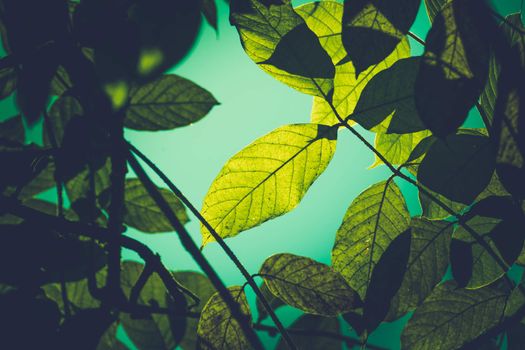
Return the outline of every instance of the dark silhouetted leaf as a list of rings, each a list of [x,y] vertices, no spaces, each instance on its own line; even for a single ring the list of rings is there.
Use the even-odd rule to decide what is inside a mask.
[[[23,146],[17,144],[13,147],[8,147],[0,146],[0,162],[4,171],[0,172],[0,191],[9,186],[18,187],[24,186],[40,174],[48,165],[51,159],[48,151],[39,148],[33,145]]]
[[[227,162],[210,187],[203,203],[202,215],[218,233],[223,238],[234,236],[243,231],[256,226],[266,221],[284,214],[294,209],[320,174],[325,170],[332,158],[335,151],[337,130],[323,125],[313,124],[294,124],[281,127],[258,139],[235,155]],[[214,240],[206,228],[202,226],[203,246]]]
[[[356,107],[351,117],[355,121],[368,130],[380,123],[393,113],[392,118],[388,126],[388,132],[402,134],[415,132],[425,129],[419,117],[415,106],[414,93],[414,86],[415,80],[419,67],[420,57],[412,57],[405,59],[399,60],[389,68],[380,72],[371,79],[362,92]]]
[[[426,7],[428,16],[431,22],[433,21],[435,17],[447,3],[451,2],[453,0],[424,0]]]
[[[57,348],[62,349],[68,349],[91,350],[96,348],[99,343],[101,338],[115,320],[115,316],[106,308],[99,308],[95,309],[85,309],[78,312],[74,315],[64,321],[61,325],[58,332],[58,341]]]
[[[19,114],[0,123],[0,142],[7,141],[13,142],[19,144],[23,144],[25,141],[25,132],[23,124],[22,119]]]
[[[365,190],[352,202],[345,215],[343,222],[338,231],[332,253],[332,263],[335,270],[341,272],[351,287],[355,289],[364,300],[371,278],[373,270],[386,249],[394,239],[408,228],[410,218],[405,201],[397,185],[391,180],[378,183]]]
[[[58,68],[55,75],[51,81],[50,92],[53,95],[60,96],[69,91],[73,87],[73,83],[68,73],[65,68],[61,64]],[[86,58],[92,63],[94,59],[94,54],[93,49],[86,48],[82,48],[81,52],[84,56]],[[73,2],[69,2],[70,4]]]
[[[525,324],[521,322],[510,327],[507,331],[507,350],[519,350],[523,348],[523,344],[525,344]]]
[[[17,73],[15,69],[11,67],[0,69],[0,100],[5,98],[12,94],[16,90],[17,86]]]
[[[150,233],[165,232],[173,231],[173,227],[148,193],[146,189],[138,179],[127,179],[125,185],[125,197],[124,202],[125,208],[124,223],[141,231]],[[185,225],[189,220],[183,205],[177,197],[170,191],[166,189],[159,189],[164,198],[176,214],[179,220]]]
[[[201,0],[201,11],[210,26],[212,26],[216,31],[218,30],[217,23],[217,9],[216,5],[215,0]]]
[[[291,334],[291,337],[298,349],[321,350],[335,350],[342,349],[343,342],[339,339],[327,336],[317,335],[316,332],[339,335],[341,334],[339,322],[337,318],[331,318],[306,314],[299,317],[289,328],[292,329],[299,329],[305,332],[304,334]],[[289,349],[285,342],[281,339],[277,345],[276,350],[284,350]]]
[[[432,136],[428,136],[420,141],[417,145],[412,151],[408,159],[407,158],[407,163],[410,163],[415,161],[426,155],[426,154],[436,139]]]
[[[131,90],[129,105],[126,111],[126,117],[123,124],[127,127],[138,130],[147,130],[151,131],[160,130],[167,130],[191,124],[201,119],[210,111],[212,107],[218,104],[214,97],[207,91],[189,80],[183,78],[175,75],[165,75],[149,83],[141,85],[137,88]]]
[[[486,331],[500,322],[508,298],[508,294],[493,287],[486,287],[475,290],[468,290],[459,288],[451,282],[447,282],[435,288],[431,295],[418,307],[406,326],[401,337],[402,348],[407,350],[414,349],[430,350],[445,349],[449,350],[458,349],[464,344],[474,340]]]
[[[349,311],[361,302],[354,289],[350,288],[341,275],[328,266],[317,262],[309,258],[285,253],[274,255],[266,259],[260,269],[259,274],[263,277],[270,292],[287,304],[297,308],[308,313],[326,316],[335,316]]]
[[[218,293],[214,293],[204,307],[201,314],[198,325],[199,346],[203,349],[232,350],[241,350],[249,348],[249,342],[245,337],[238,322],[234,319],[230,312],[228,305],[224,302]],[[251,321],[251,312],[243,289],[239,286],[234,286],[228,288],[233,298],[239,305],[243,314],[246,316],[247,321]]]
[[[66,182],[66,189],[69,200],[72,204],[72,208],[75,209],[77,202],[87,201],[91,188],[90,184],[91,182],[88,167],[84,167],[84,170],[70,180]],[[107,194],[111,184],[110,178],[111,170],[111,161],[108,157],[104,165],[98,169],[94,169],[93,172],[94,194],[98,200],[97,203],[103,208],[107,208],[110,201]]]
[[[452,223],[441,221],[431,221],[424,218],[412,218],[410,226],[411,235],[410,254],[401,286],[392,300],[389,313],[389,319],[396,319],[420,305],[442,279],[447,269],[449,261],[449,248],[452,232]]]
[[[447,218],[451,216],[449,212],[444,209],[431,198],[421,191],[420,190],[418,194],[422,210],[422,216],[429,219],[434,220],[438,220]],[[436,198],[442,203],[446,205],[450,208],[456,213],[461,213],[467,206],[464,204],[452,201],[445,197],[441,195],[426,188],[432,195],[432,197]]]
[[[84,113],[83,109],[77,99],[73,96],[65,95],[56,100],[51,107],[48,114],[50,125],[53,127],[50,131],[47,122],[44,126],[43,137],[44,147],[52,147],[53,143],[49,136],[52,134],[58,146],[62,145],[65,131],[69,122],[75,118],[82,117]]]
[[[263,295],[268,302],[272,310],[275,310],[280,307],[286,304],[280,299],[271,293],[266,284],[267,283],[263,283],[260,287],[260,289]],[[268,315],[268,314],[262,303],[258,297],[256,300],[256,305],[258,313],[258,322],[264,320]]]
[[[346,0],[344,4],[342,39],[348,55],[345,61],[352,61],[355,67],[357,75],[372,65],[376,64],[385,59],[394,49],[408,32],[415,18],[419,8],[420,0],[403,0],[399,1],[379,0]]]
[[[490,139],[482,136],[461,134],[450,136],[443,140],[436,140],[430,148],[419,167],[417,178],[420,182],[431,190],[437,192],[451,200],[469,205],[488,185],[494,171],[494,163],[495,155]]]
[[[301,92],[322,97],[328,95],[333,86],[334,68],[330,57],[322,47],[316,35],[309,30],[304,21],[294,10],[289,1],[279,2],[267,6],[258,0],[237,1],[240,4],[231,8],[230,21],[238,30],[242,45],[249,57],[265,71],[280,81]]]
[[[416,105],[423,123],[438,137],[444,137],[452,133],[462,125],[469,111],[476,101],[484,86],[488,71],[489,49],[490,39],[484,35],[483,27],[489,25],[492,20],[484,4],[474,0],[453,1],[446,5],[436,17],[426,39],[425,51],[415,83]]]

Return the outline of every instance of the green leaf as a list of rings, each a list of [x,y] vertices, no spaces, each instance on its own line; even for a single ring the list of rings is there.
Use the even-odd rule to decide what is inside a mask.
[[[76,202],[80,203],[84,201],[88,201],[90,191],[91,191],[89,170],[87,167],[73,178],[66,182],[66,192],[74,210]],[[98,169],[93,169],[94,194],[97,199],[97,203],[101,208],[106,208],[109,201],[105,196],[108,192],[111,185],[110,175],[111,173],[111,162],[110,158],[107,158],[103,166]]]
[[[16,90],[17,86],[17,77],[16,70],[11,67],[0,69],[0,100],[2,100],[10,95]]]
[[[434,220],[438,220],[447,218],[451,216],[451,214],[439,205],[430,197],[421,191],[419,191],[418,194],[422,210],[422,216],[429,219]],[[432,191],[425,187],[427,191],[431,193],[433,197],[438,199],[441,202],[446,205],[450,208],[456,213],[461,213],[467,206],[464,204],[452,201],[440,194]]]
[[[391,180],[378,183],[368,188],[355,198],[345,214],[342,225],[338,229],[334,246],[332,252],[332,263],[335,270],[341,272],[349,284],[353,288],[364,298],[375,266],[388,246],[394,239],[408,228],[410,218],[405,201],[397,185]]]
[[[73,83],[66,69],[61,64],[58,68],[51,82],[50,91],[51,95],[61,96],[67,92],[73,87]],[[89,48],[84,47],[80,50],[85,58],[92,63],[94,59],[94,50]],[[69,2],[70,5],[74,3],[76,8],[79,5],[76,3]]]
[[[263,277],[270,292],[287,304],[309,313],[325,316],[335,316],[349,311],[360,303],[359,298],[353,289],[349,287],[341,275],[328,266],[317,262],[309,258],[284,253],[274,255],[266,259],[260,269],[259,274]]]
[[[168,232],[173,231],[173,227],[149,194],[139,179],[126,179],[125,186],[125,193],[124,204],[125,208],[124,219],[124,223],[141,231],[149,233]],[[186,213],[184,205],[180,201],[170,190],[158,188],[159,191],[175,213],[182,224],[188,223],[189,219]]]
[[[260,0],[244,0],[242,5],[232,6],[230,18],[231,23],[236,26],[244,49],[250,58],[264,70],[278,80],[301,92],[318,96],[327,96],[332,88],[335,70],[330,57],[322,47],[316,35],[309,29],[304,21],[294,10],[289,0],[282,3],[264,5]]]
[[[258,139],[231,158],[225,165],[210,187],[203,204],[202,215],[218,233],[223,238],[235,236],[240,232],[256,226],[266,221],[289,212],[297,206],[312,184],[328,165],[335,151],[337,130],[323,125],[311,124],[295,124],[281,127]],[[201,227],[203,246],[214,239],[205,227]]]
[[[207,302],[215,292],[215,289],[209,279],[204,275],[200,273],[191,271],[177,271],[173,273],[174,278],[184,286],[195,294],[200,298],[200,303],[191,310],[195,312],[201,312]],[[186,330],[183,338],[179,345],[181,347],[185,350],[192,350],[196,349],[197,341],[197,333],[198,321],[197,319],[188,317],[186,320]],[[186,295],[187,303],[193,302]]]
[[[21,116],[17,115],[8,119],[4,121],[0,122],[0,141],[2,142],[6,141],[13,142],[17,144],[23,144],[25,141],[25,131],[22,120]]]
[[[164,314],[155,314],[141,318],[135,318],[131,315],[126,313],[122,313],[120,318],[123,326],[127,334],[134,343],[140,349],[161,349],[172,350],[178,343],[178,339],[175,339],[168,316]],[[140,293],[138,303],[144,305],[148,305],[153,302],[160,307],[167,307],[167,298],[166,289],[161,279],[157,274],[153,274],[148,279]],[[128,295],[138,279],[144,268],[142,264],[130,261],[124,261],[122,264],[122,270],[121,275],[123,291]]]
[[[475,290],[460,289],[452,283],[447,282],[435,288],[433,292],[415,312],[403,331],[401,338],[402,348],[407,350],[414,349],[428,350],[445,349],[450,350],[457,349],[480,336],[486,331],[500,322],[509,294],[492,287],[486,287]]]
[[[492,144],[488,137],[464,134],[450,136],[443,140],[436,140],[430,148],[419,167],[417,178],[422,184],[430,189],[443,195],[449,199],[460,203],[469,204],[487,187],[494,171],[494,162],[495,156]]]
[[[426,127],[432,131],[435,136],[444,137],[456,131],[463,123],[482,90],[485,83],[488,71],[489,47],[490,38],[485,35],[492,19],[484,4],[474,0],[456,1],[447,4],[435,19],[433,25],[426,38],[425,50],[415,84],[415,101],[420,116]]]
[[[420,119],[415,105],[414,94],[414,84],[419,67],[420,57],[409,57],[411,58],[402,59],[394,63],[391,67],[380,72],[369,81],[362,92],[356,107],[351,118],[365,128],[370,129],[385,120],[388,116],[392,115],[388,128],[388,133],[395,133],[402,134],[415,132],[425,129]]]
[[[198,325],[198,330],[199,344],[202,349],[233,350],[242,350],[250,348],[249,342],[245,337],[240,326],[231,314],[228,305],[222,299],[218,293],[215,293],[208,301],[202,310]],[[242,286],[234,286],[228,288],[233,298],[239,305],[243,314],[251,323],[251,312],[244,292]]]
[[[341,335],[340,326],[339,322],[337,318],[331,318],[306,314],[299,317],[289,328],[301,330],[305,332],[296,334],[292,333],[291,337],[298,349],[321,350],[334,350],[343,349],[343,343],[341,340],[334,337],[316,335],[317,332],[337,335]],[[284,350],[289,349],[285,342],[281,338],[277,345],[276,350]]]
[[[353,113],[363,89],[372,78],[376,74],[392,65],[400,59],[405,58],[410,56],[410,48],[408,40],[404,39],[398,45],[392,53],[383,61],[370,67],[359,74],[356,74],[356,69],[351,61],[336,66],[336,71],[333,85],[334,85],[332,96],[332,103],[341,118],[347,118]],[[315,96],[311,116],[311,121],[317,123],[328,125],[335,125],[339,122],[329,103],[322,98]]]
[[[352,61],[356,69],[356,75],[364,71],[369,67],[382,61],[391,53],[408,32],[418,12],[420,0],[403,0],[399,1],[379,0],[346,0],[344,5],[342,40],[348,54],[344,61]]]
[[[449,262],[449,248],[452,232],[452,223],[441,221],[431,221],[424,218],[412,218],[410,226],[411,236],[410,253],[406,270],[402,283],[391,303],[388,319],[392,320],[400,317],[420,305],[442,279],[446,272]]]
[[[129,348],[122,343],[117,338],[116,332],[117,333],[118,322],[114,322],[106,331],[101,337],[96,350],[125,350]]]
[[[43,139],[45,147],[52,147],[52,143],[49,137],[51,133],[56,141],[58,146],[62,145],[65,131],[68,124],[72,119],[80,117],[84,115],[84,111],[77,99],[73,96],[65,95],[56,100],[51,107],[48,114],[50,123],[52,126],[52,130],[48,130],[48,124],[44,124]]]
[[[169,75],[164,75],[154,81],[139,86],[130,91],[130,99],[124,122],[125,127],[137,130],[146,130],[151,131],[164,130],[168,130],[179,127],[189,125],[201,119],[218,103],[211,93],[191,81],[176,75],[171,74]]]
[[[446,4],[451,2],[453,0],[424,0],[426,7],[428,16],[431,22],[433,21],[435,17],[442,9],[445,5]]]
[[[280,307],[286,304],[280,299],[271,293],[265,282],[260,287],[261,292],[265,298],[268,302],[272,310],[275,310]],[[269,316],[267,312],[260,299],[260,298],[256,297],[256,305],[258,313],[258,324],[267,317]]]

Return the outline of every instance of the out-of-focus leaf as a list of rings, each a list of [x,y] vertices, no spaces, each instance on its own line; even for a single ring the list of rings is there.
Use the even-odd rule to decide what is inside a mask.
[[[335,316],[349,311],[361,302],[355,291],[349,287],[342,276],[330,267],[305,257],[284,253],[274,255],[266,259],[260,269],[259,274],[263,277],[270,292],[287,304],[309,313],[325,316]]]
[[[486,331],[500,322],[509,294],[492,287],[486,287],[475,290],[468,290],[459,288],[453,283],[447,282],[435,288],[431,294],[416,310],[414,314],[405,327],[401,337],[402,348],[407,350],[414,349],[428,350],[443,349],[459,349],[463,345],[477,338]]]
[[[43,171],[47,167],[51,160],[49,152],[33,145],[23,146],[16,143],[8,146],[0,145],[0,162],[3,170],[0,174],[0,191],[9,186],[17,187],[24,186],[31,181]]]
[[[316,332],[325,332],[329,334],[340,335],[341,333],[338,319],[333,317],[332,318],[306,314],[299,317],[289,328],[303,330],[306,334],[291,334],[291,337],[296,346],[300,349],[319,350],[334,350],[343,349],[343,343],[341,340],[334,337],[325,337],[316,335]],[[277,345],[276,350],[286,350],[288,347],[285,342],[281,339]],[[311,335],[307,333],[311,331]]]
[[[308,27],[302,18],[294,10],[290,1],[269,4],[265,4],[258,0],[240,0],[237,5],[232,4],[230,19],[231,23],[236,26],[244,49],[250,58],[264,70],[280,81],[301,92],[322,97],[327,96],[332,88],[335,69],[330,57],[322,47],[317,37]]]
[[[525,342],[525,324],[521,322],[510,327],[510,329],[506,331],[507,337],[507,350],[520,350]]]
[[[263,295],[268,302],[272,310],[275,310],[280,307],[286,304],[279,298],[272,294],[265,282],[259,287]],[[256,305],[258,313],[258,323],[264,319],[269,316],[261,301],[258,297],[256,300]]]
[[[445,140],[436,140],[430,148],[419,167],[417,178],[423,185],[453,201],[469,204],[486,188],[489,183],[495,168],[495,153],[490,139],[486,137],[466,134],[448,136]]]
[[[404,277],[401,286],[392,300],[390,307],[388,319],[392,320],[400,317],[420,305],[442,279],[447,269],[449,262],[449,248],[452,232],[452,224],[444,221],[433,221],[422,218],[412,218],[410,226],[411,235],[410,254]]]
[[[147,130],[151,131],[162,130],[167,130],[191,124],[201,119],[210,111],[212,107],[218,104],[214,97],[207,91],[191,81],[176,75],[165,75],[149,83],[141,85],[130,91],[130,99],[124,122],[125,127],[138,130]]]
[[[13,142],[19,144],[23,144],[25,141],[25,132],[21,116],[17,115],[2,122],[0,122],[0,142],[7,141]]]
[[[210,26],[212,26],[216,31],[218,30],[217,23],[217,7],[215,1],[216,0],[201,0],[201,11]]]
[[[245,337],[240,326],[231,314],[228,306],[222,299],[218,293],[214,293],[202,310],[198,325],[199,346],[203,349],[232,350],[241,350],[249,348],[249,342]],[[251,322],[251,312],[244,292],[242,286],[234,286],[228,288],[233,298],[239,305],[242,313],[246,316],[246,320]]]
[[[373,271],[385,250],[395,238],[408,228],[410,218],[405,201],[397,185],[391,180],[378,183],[365,190],[352,202],[345,215],[342,224],[338,230],[332,253],[332,263],[335,270],[341,272],[351,287],[355,289],[364,300]]]
[[[16,90],[17,86],[17,74],[15,69],[11,67],[7,67],[9,68],[4,68],[0,70],[0,100],[5,98],[12,94]]]
[[[124,219],[124,223],[143,232],[152,233],[173,231],[173,227],[146,190],[139,179],[126,179],[125,186],[125,193],[124,204],[125,208]],[[180,201],[172,192],[166,189],[159,189],[160,192],[175,213],[182,224],[188,223],[189,219],[186,213],[184,205]]]
[[[415,18],[419,8],[420,0],[403,0],[399,1],[379,0],[346,0],[344,5],[342,40],[348,55],[345,60],[352,61],[358,75],[369,67],[382,61],[391,53],[408,32]]]
[[[426,38],[425,50],[415,84],[415,101],[421,119],[426,127],[432,131],[435,136],[442,138],[455,132],[463,123],[482,90],[485,83],[488,71],[489,49],[490,38],[486,36],[486,31],[483,27],[490,27],[492,19],[486,5],[473,0],[454,1],[446,5],[439,14],[435,17],[433,25]]]
[[[310,186],[327,167],[335,151],[337,130],[328,126],[313,124],[295,124],[281,127],[258,139],[231,158],[225,165],[210,187],[203,204],[202,215],[218,233],[223,238],[234,236],[240,232],[258,225],[266,221],[289,212],[297,206]],[[214,240],[206,228],[202,226],[203,246]]]

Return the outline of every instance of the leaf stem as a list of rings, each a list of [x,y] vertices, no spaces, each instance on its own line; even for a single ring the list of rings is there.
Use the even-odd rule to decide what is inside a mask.
[[[151,168],[168,187],[188,208],[208,230],[223,250],[238,269],[246,280],[261,302],[263,306],[281,334],[290,349],[295,349],[297,348],[286,329],[273,310],[254,280],[254,275],[250,274],[235,254],[222,238],[181,191],[177,187],[148,157],[130,143],[128,142],[130,150],[135,154]]]

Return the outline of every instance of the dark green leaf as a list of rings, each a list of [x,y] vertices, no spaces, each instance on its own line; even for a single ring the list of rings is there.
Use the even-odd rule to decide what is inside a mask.
[[[507,350],[521,350],[525,342],[525,324],[521,322],[511,326],[507,333]]]
[[[292,339],[298,349],[321,350],[334,350],[343,349],[343,343],[341,340],[334,337],[318,335],[315,333],[341,335],[339,322],[337,318],[331,318],[314,315],[305,314],[298,318],[289,328],[292,329],[297,329],[305,332],[302,334],[291,334]],[[281,339],[277,345],[276,350],[284,350],[289,349],[285,342]]]
[[[401,337],[402,348],[408,350],[412,349],[429,350],[445,349],[450,350],[461,348],[461,346],[475,339],[492,327],[499,323],[504,311],[505,305],[508,298],[508,294],[493,287],[486,287],[475,290],[460,289],[452,283],[447,282],[435,288],[431,295],[418,307],[406,326]]]
[[[215,1],[216,0],[201,0],[201,11],[206,19],[209,25],[213,27],[216,31],[218,30],[217,23],[217,7]]]
[[[407,158],[407,163],[410,163],[415,161],[426,155],[426,154],[436,139],[432,136],[428,136],[420,141],[417,145],[412,151],[408,159]]]
[[[114,322],[106,331],[101,337],[96,350],[125,350],[129,348],[126,346],[117,339],[117,333],[116,335],[118,323]]]
[[[418,192],[418,193],[421,206],[422,210],[422,216],[428,219],[435,220],[439,220],[447,218],[452,215],[438,204],[432,198],[421,191]],[[428,190],[432,196],[432,197],[438,199],[442,203],[446,205],[456,213],[461,213],[467,206],[464,204],[452,201],[445,197],[441,195],[426,188],[427,192]]]
[[[308,313],[326,316],[335,316],[349,311],[360,303],[359,298],[354,290],[350,288],[341,275],[328,266],[317,262],[309,258],[286,253],[274,255],[266,259],[260,269],[259,274],[264,278],[270,292],[287,304],[297,308]]]
[[[341,272],[351,287],[355,289],[364,300],[374,268],[387,248],[394,239],[408,228],[410,218],[405,201],[397,185],[391,180],[378,183],[365,190],[352,202],[345,215],[343,222],[338,231],[332,253],[332,263],[335,270]]]
[[[0,100],[4,99],[10,95],[16,90],[17,86],[17,74],[15,69],[11,67],[7,67],[9,68],[4,68],[0,70]]]
[[[442,140],[436,140],[430,148],[419,167],[417,178],[423,185],[453,201],[469,204],[487,187],[494,171],[494,162],[495,156],[492,143],[488,137],[463,134],[450,136]]]
[[[268,288],[266,283],[264,283],[259,287],[263,295],[268,302],[272,310],[275,310],[280,307],[286,304],[280,299],[272,294]],[[260,299],[258,297],[256,300],[256,305],[258,313],[258,323],[268,317],[268,313],[264,307]]]
[[[33,145],[23,146],[17,144],[12,147],[6,147],[0,146],[0,163],[5,170],[0,173],[0,190],[3,190],[6,186],[21,187],[27,184],[40,174],[48,165],[51,159],[48,151],[38,148]]]
[[[198,325],[199,346],[203,349],[230,350],[240,350],[249,349],[249,342],[245,337],[240,326],[231,314],[228,306],[222,299],[218,293],[214,293],[204,307],[201,314]],[[234,286],[228,288],[234,300],[239,304],[241,311],[251,323],[251,312],[244,292],[242,286]]]
[[[435,17],[442,9],[445,5],[446,4],[452,1],[453,0],[424,0],[426,7],[428,16],[431,22],[433,21]]]
[[[107,308],[97,308],[95,309],[87,309],[81,310],[65,320],[61,325],[58,331],[58,336],[57,349],[66,349],[91,350],[96,348],[104,334],[115,320],[115,315],[110,312]]]
[[[140,180],[136,179],[126,179],[125,188],[125,197],[124,202],[125,208],[124,223],[143,232],[152,233],[173,231],[173,227],[142,184]],[[177,197],[170,191],[166,189],[158,189],[175,213],[182,224],[186,224],[189,220],[183,205]]]
[[[17,115],[2,122],[0,122],[0,142],[5,140],[13,142],[19,144],[23,144],[25,141],[25,132],[21,116]]]
[[[126,117],[124,121],[124,125],[129,128],[139,130],[147,130],[151,131],[172,129],[178,127],[189,125],[201,119],[210,111],[212,107],[218,104],[214,97],[207,91],[189,80],[183,78],[176,75],[165,75],[149,83],[144,84],[130,91],[130,101],[126,113]]]
[[[83,170],[70,180],[66,182],[66,189],[69,200],[72,204],[72,208],[76,209],[77,202],[88,201],[90,191],[91,191],[90,171],[86,166]],[[106,208],[110,200],[107,196],[111,183],[110,179],[111,169],[111,161],[108,157],[104,165],[98,169],[93,169],[93,180],[94,186],[93,191],[100,207]]]
[[[54,102],[50,109],[48,114],[49,118],[49,124],[45,123],[44,127],[43,136],[44,146],[48,147],[52,147],[53,143],[50,138],[51,134],[54,138],[58,146],[62,145],[66,128],[69,123],[72,119],[80,117],[84,115],[84,111],[77,99],[72,96],[67,95],[59,98]]]
[[[352,61],[358,74],[372,65],[376,64],[385,59],[394,49],[408,32],[415,18],[419,8],[420,0],[403,0],[399,1],[379,0],[346,0],[344,6],[342,40],[348,55],[345,61]]]

